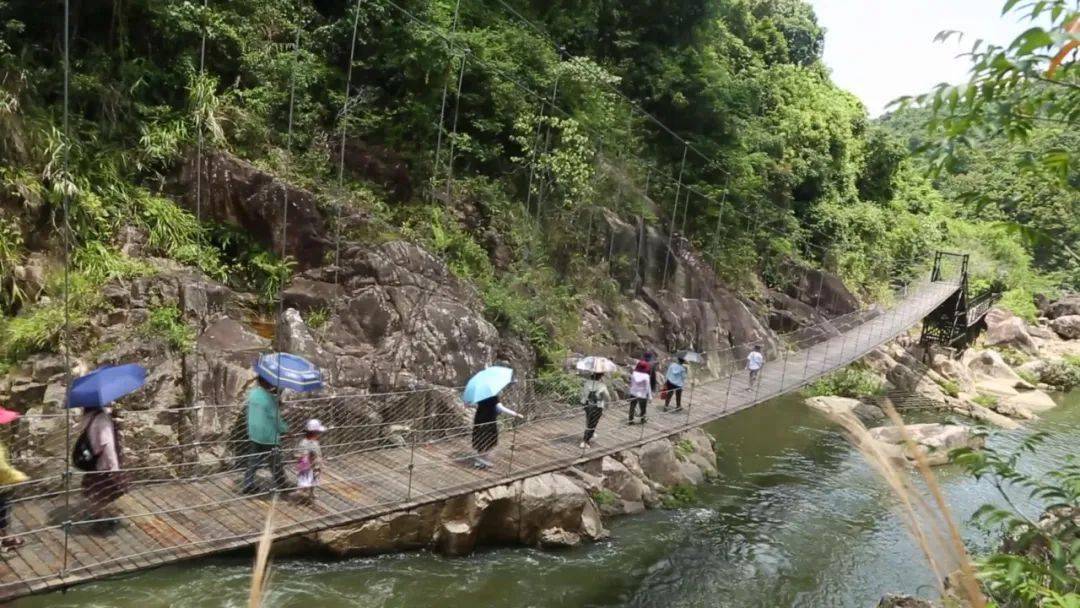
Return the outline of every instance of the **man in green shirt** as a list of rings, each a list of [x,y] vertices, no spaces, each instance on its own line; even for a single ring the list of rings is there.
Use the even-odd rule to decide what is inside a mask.
[[[257,384],[250,389],[247,395],[247,409],[246,413],[249,444],[246,459],[246,468],[241,489],[243,493],[256,493],[255,479],[258,468],[268,466],[271,470],[274,487],[280,490],[287,486],[280,447],[280,436],[288,429],[280,414],[275,387],[261,377],[257,377]]]

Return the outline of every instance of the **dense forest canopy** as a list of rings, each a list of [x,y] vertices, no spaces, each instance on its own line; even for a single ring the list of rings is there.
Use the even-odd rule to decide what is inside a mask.
[[[56,340],[56,312],[22,291],[10,272],[33,250],[59,251],[60,208],[67,194],[77,286],[151,269],[117,251],[117,231],[130,224],[147,230],[155,254],[199,267],[212,276],[261,292],[271,300],[291,264],[226,228],[199,221],[168,197],[168,181],[196,145],[232,152],[315,192],[327,206],[363,210],[385,224],[387,233],[422,240],[480,287],[493,317],[556,349],[560,326],[572,332],[573,299],[598,287],[579,251],[584,231],[600,208],[682,230],[732,284],[777,283],[780,263],[793,259],[834,269],[868,298],[883,297],[891,284],[922,273],[934,247],[972,249],[986,280],[1001,279],[1013,290],[1012,304],[1027,311],[1032,291],[1080,281],[1052,246],[1021,246],[997,216],[1017,217],[1075,242],[1077,229],[1066,212],[1045,218],[1044,209],[1064,211],[1076,200],[994,171],[997,146],[971,152],[968,175],[930,182],[924,162],[911,156],[914,126],[871,122],[858,99],[834,86],[821,59],[826,34],[804,0],[559,1],[491,0],[280,0],[71,2],[70,138],[63,134],[63,3],[0,0],[0,269],[5,273],[0,301],[9,317],[2,344],[5,360]],[[339,180],[336,155],[341,136],[406,164],[407,191],[348,174]],[[473,201],[492,230],[516,253],[509,267],[494,268],[489,240],[452,211],[456,200]],[[965,193],[964,178],[1001,192],[990,216]],[[1048,280],[1031,270],[1032,257],[1041,269],[1059,271]]]

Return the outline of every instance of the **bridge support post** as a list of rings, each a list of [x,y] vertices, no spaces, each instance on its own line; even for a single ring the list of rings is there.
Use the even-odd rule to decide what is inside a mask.
[[[727,365],[731,367],[728,371],[727,385],[725,392],[724,402],[722,407],[722,411],[726,411],[729,407],[730,401],[730,396],[732,383],[735,372],[735,348],[730,348],[729,352],[731,356],[731,360]]]
[[[516,420],[512,423],[511,442],[508,458],[507,471],[507,475],[512,474],[514,457],[516,449],[516,443],[518,424]]]
[[[410,501],[412,497],[412,487],[415,464],[415,457],[418,429],[414,427],[411,431],[410,436],[410,454],[408,468],[408,476],[407,495],[406,500]]]
[[[689,377],[689,391],[686,415],[686,424],[689,424],[693,402],[694,389],[696,382],[696,375]]]
[[[782,394],[784,391],[784,386],[786,379],[786,375],[791,352],[791,350],[785,343],[784,348],[784,362],[781,375],[780,384],[778,388],[778,394]]]

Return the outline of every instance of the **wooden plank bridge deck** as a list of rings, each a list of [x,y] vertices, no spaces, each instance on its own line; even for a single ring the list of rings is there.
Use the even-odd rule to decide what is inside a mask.
[[[759,385],[750,391],[743,373],[688,387],[683,412],[667,413],[652,405],[647,425],[628,426],[622,412],[611,412],[602,419],[593,447],[584,451],[577,446],[585,423],[578,407],[528,422],[504,433],[491,470],[476,471],[465,458],[470,451],[468,435],[405,447],[392,447],[328,459],[314,506],[279,500],[275,514],[274,537],[281,538],[354,522],[564,468],[693,428],[794,390],[853,361],[916,324],[959,288],[955,283],[935,282],[922,285],[891,309],[829,339],[765,364]],[[86,522],[63,524],[66,503],[82,503],[74,483],[69,496],[62,492],[13,504],[11,532],[26,532],[23,547],[0,555],[0,601],[120,574],[250,546],[260,537],[269,503],[268,496],[243,496],[236,492],[237,472],[135,486],[116,503],[124,523],[108,533],[95,533]]]

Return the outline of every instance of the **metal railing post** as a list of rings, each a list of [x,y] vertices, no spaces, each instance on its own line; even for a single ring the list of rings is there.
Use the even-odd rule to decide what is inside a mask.
[[[784,391],[784,387],[786,379],[787,369],[790,356],[791,350],[785,346],[784,357],[784,363],[783,365],[780,383],[778,390],[778,394],[782,394]]]
[[[517,432],[519,424],[518,419],[514,419],[512,423],[511,436],[511,444],[508,457],[507,472],[508,475],[513,472],[513,466],[516,447]]]
[[[689,384],[689,393],[687,401],[686,424],[689,424],[693,402],[694,389],[696,382],[696,374],[688,378]],[[688,373],[689,376],[689,370]]]
[[[410,430],[410,455],[408,467],[408,476],[407,495],[406,500],[409,501],[412,499],[412,489],[415,464],[415,458],[418,430],[417,426],[415,422]]]
[[[733,378],[736,372],[735,370],[736,360],[734,357],[735,349],[731,348],[730,350],[732,354],[732,360],[729,362],[730,368],[728,372],[727,385],[725,391],[724,403],[721,410],[725,412],[730,409],[730,397]]]

